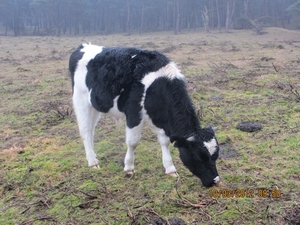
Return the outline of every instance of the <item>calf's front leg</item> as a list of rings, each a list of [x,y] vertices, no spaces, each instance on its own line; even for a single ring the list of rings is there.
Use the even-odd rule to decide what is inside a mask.
[[[126,126],[126,138],[127,150],[126,155],[124,161],[124,171],[129,175],[133,175],[134,173],[134,151],[136,148],[139,142],[141,137],[141,133],[143,124],[141,122],[139,125],[132,128],[130,128]]]
[[[169,148],[170,140],[168,139],[170,138],[165,135],[164,131],[160,130],[162,131],[158,132],[157,133],[158,140],[161,146],[162,152],[162,157],[163,165],[165,169],[165,173],[168,175],[175,177],[179,176],[178,175],[176,171],[176,169],[173,163]]]

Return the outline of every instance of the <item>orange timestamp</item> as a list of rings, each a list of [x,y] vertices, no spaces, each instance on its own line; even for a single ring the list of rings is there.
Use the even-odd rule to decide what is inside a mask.
[[[281,198],[281,193],[280,189],[275,189],[271,190],[267,189],[256,189],[258,190],[252,189],[238,189],[234,190],[228,189],[210,189],[209,192],[210,197],[215,198],[256,198],[254,197],[263,198]]]

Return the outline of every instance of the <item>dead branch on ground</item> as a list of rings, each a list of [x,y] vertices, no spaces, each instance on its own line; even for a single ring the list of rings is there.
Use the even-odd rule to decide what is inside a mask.
[[[213,72],[218,73],[225,74],[227,70],[227,69],[232,68],[237,68],[237,66],[236,66],[229,61],[228,62],[228,59],[226,63],[222,63],[218,64],[214,62],[210,61],[208,64],[208,65],[212,70]]]
[[[288,84],[290,89],[289,88],[290,93],[296,97],[296,101],[299,102],[300,102],[300,95],[298,91],[295,87],[294,85],[289,82]]]
[[[37,217],[36,218],[25,221],[20,224],[23,225],[30,225],[34,223],[36,221],[41,221],[50,220],[55,221],[57,220],[52,217],[53,216],[46,215],[42,215]]]
[[[279,71],[276,66],[275,66],[273,62],[272,61],[272,65],[275,71],[278,73]]]

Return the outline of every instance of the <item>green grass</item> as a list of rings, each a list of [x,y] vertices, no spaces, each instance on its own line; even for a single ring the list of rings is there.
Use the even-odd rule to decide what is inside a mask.
[[[298,218],[296,213],[299,208],[300,184],[300,141],[299,137],[300,125],[300,107],[295,90],[300,91],[300,66],[297,60],[299,56],[293,44],[287,44],[287,40],[296,40],[299,36],[299,32],[280,30],[271,27],[266,35],[258,36],[254,35],[249,31],[237,31],[229,34],[215,33],[213,38],[203,33],[180,34],[176,36],[166,32],[128,36],[119,35],[78,37],[1,37],[0,112],[0,224],[146,224],[159,215],[164,219],[180,217],[188,224],[294,224]],[[219,142],[225,146],[224,152],[229,155],[234,149],[237,153],[228,158],[220,158],[216,163],[224,185],[217,190],[252,190],[256,193],[252,198],[246,197],[242,198],[220,197],[215,199],[210,196],[210,190],[202,186],[201,182],[182,165],[177,149],[171,148],[173,159],[180,176],[177,191],[175,187],[177,179],[165,175],[162,164],[160,148],[155,136],[145,127],[141,142],[136,151],[136,174],[131,178],[125,178],[123,169],[119,162],[126,154],[124,127],[118,128],[110,118],[103,118],[97,126],[95,140],[95,150],[100,160],[100,170],[88,169],[71,102],[72,91],[67,69],[69,55],[81,42],[91,42],[95,44],[110,46],[142,46],[146,48],[161,50],[177,63],[188,81],[188,88],[203,126],[211,124],[218,127],[217,134]],[[250,133],[241,132],[235,128],[238,123],[249,120],[261,123],[263,127],[261,131]],[[257,195],[259,189],[280,190],[281,198],[262,198]],[[261,58],[273,58],[267,62]],[[277,40],[272,39],[275,32]],[[279,44],[285,48],[278,48]],[[295,215],[292,219],[289,215]]]

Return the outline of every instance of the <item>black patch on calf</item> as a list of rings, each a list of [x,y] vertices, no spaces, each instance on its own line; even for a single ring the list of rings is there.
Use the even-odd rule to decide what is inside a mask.
[[[142,108],[140,104],[144,91],[144,86],[141,81],[145,75],[151,72],[154,72],[167,65],[170,61],[167,57],[160,53],[155,51],[149,51],[136,48],[105,48],[90,61],[87,66],[87,71],[86,84],[89,90],[91,90],[91,102],[94,108],[100,112],[107,113],[113,106],[113,101],[118,95],[118,109],[126,114],[127,126],[130,128],[137,126],[141,120],[140,112]]]
[[[129,92],[126,97],[127,98],[124,98],[123,93],[123,91],[118,101],[118,106],[120,111],[124,112],[126,116],[126,122],[128,127],[131,128],[135,127],[135,126],[139,125],[140,121],[141,121],[141,117],[140,113],[142,109],[141,102],[142,96],[143,98],[144,89],[144,85],[141,83],[134,83],[129,90]]]
[[[147,90],[144,105],[146,110],[154,125],[165,130],[166,135],[170,137],[170,141],[174,142],[174,146],[178,148],[180,153],[180,157],[184,165],[195,175],[201,179],[202,183],[206,186],[212,186],[214,183],[214,178],[218,176],[215,161],[218,156],[218,149],[211,157],[207,148],[205,147],[204,142],[210,142],[215,136],[213,129],[209,127],[202,129],[200,126],[194,107],[186,89],[184,80],[175,78],[173,80],[166,77],[162,77],[156,79]]]
[[[71,74],[72,88],[74,88],[74,74],[78,64],[78,61],[82,59],[84,53],[79,51],[84,47],[81,44],[71,55],[69,61],[69,70]]]
[[[166,135],[170,137],[171,135],[181,137],[187,138],[199,132],[200,128],[200,125],[191,100],[187,92],[184,80],[175,78],[174,79],[170,79],[166,77],[160,77],[155,80],[146,91],[146,94],[144,106],[154,125],[165,130]]]

